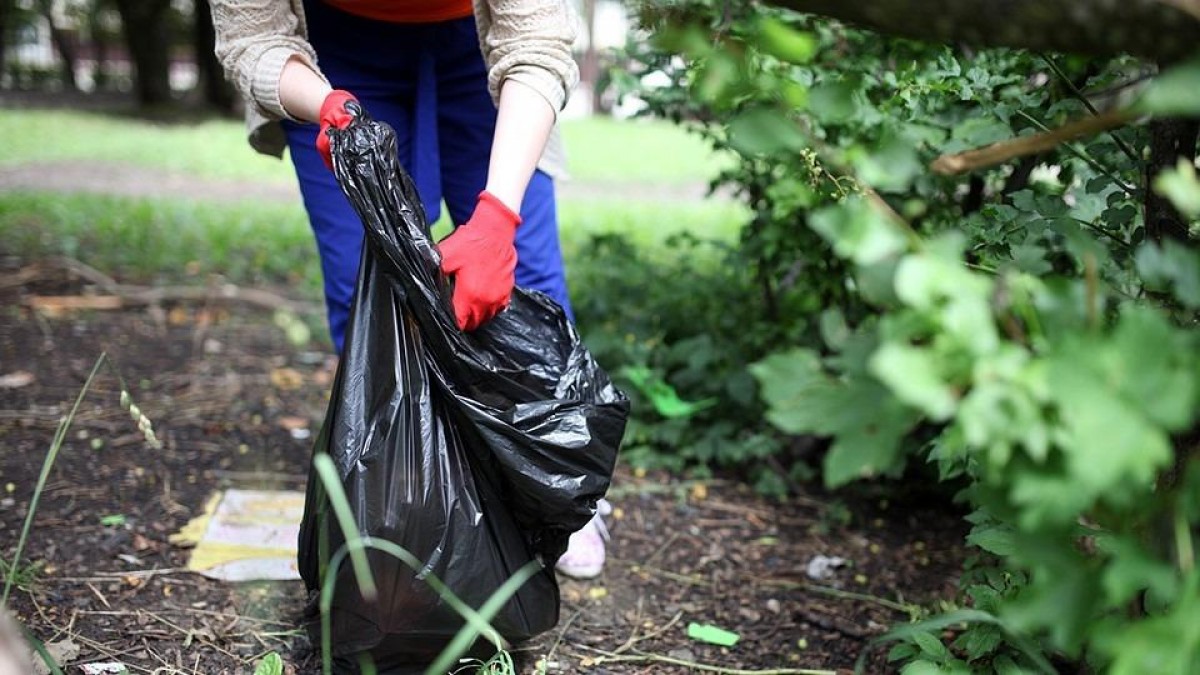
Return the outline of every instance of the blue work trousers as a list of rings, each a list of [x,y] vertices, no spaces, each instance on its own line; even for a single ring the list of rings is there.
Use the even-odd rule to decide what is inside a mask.
[[[487,77],[473,17],[429,24],[399,24],[366,19],[336,9],[317,0],[305,2],[310,41],[318,54],[318,64],[335,88],[351,91],[373,118],[389,123],[397,132],[399,160],[413,178],[431,224],[439,218],[443,199],[454,225],[465,223],[472,214],[478,195],[485,187],[497,112],[487,89]],[[320,254],[331,338],[340,353],[354,289],[363,238],[362,224],[314,147],[318,126],[284,121],[289,150]],[[558,235],[553,178],[539,169],[531,180],[521,207],[522,225],[517,229],[516,285],[546,293],[571,313]]]

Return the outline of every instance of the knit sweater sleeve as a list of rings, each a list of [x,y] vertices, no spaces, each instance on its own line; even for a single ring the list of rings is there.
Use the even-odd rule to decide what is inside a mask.
[[[501,85],[508,79],[519,81],[533,89],[545,98],[556,112],[563,108],[570,92],[578,82],[579,74],[571,49],[576,36],[576,17],[567,0],[475,0],[475,11],[482,51],[488,68],[488,87],[494,100],[498,100]]]
[[[291,118],[280,102],[279,82],[284,64],[293,56],[300,58],[324,79],[316,65],[316,54],[305,37],[303,10],[299,0],[210,0],[216,38],[215,51],[228,77],[248,103],[267,119]]]

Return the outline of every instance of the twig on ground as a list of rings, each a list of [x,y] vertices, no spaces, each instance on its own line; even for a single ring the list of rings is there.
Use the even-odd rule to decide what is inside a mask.
[[[710,583],[695,577],[691,577],[655,567],[641,564],[637,562],[610,557],[610,561],[628,566],[633,573],[645,572],[657,575],[683,583],[695,586],[706,586]]]
[[[203,286],[175,286],[158,288],[119,283],[111,277],[77,260],[61,257],[57,257],[28,266],[15,273],[0,278],[0,288],[19,287],[38,280],[53,276],[55,272],[65,271],[100,288],[107,295],[59,296],[32,296],[25,301],[29,306],[54,311],[77,309],[118,309],[132,306],[159,305],[165,302],[202,302],[209,305],[215,302],[242,303],[269,309],[283,309],[297,313],[319,315],[323,309],[316,303],[293,300],[263,289],[243,288],[231,283],[207,284]]]
[[[641,565],[650,565],[654,563],[659,556],[663,553],[682,536],[682,532],[677,530],[678,531],[673,532],[670,537],[649,556],[645,560]]]
[[[751,670],[725,667],[686,660],[664,655],[644,652],[639,652],[629,655],[621,655],[585,645],[575,645],[583,649],[601,654],[593,660],[596,665],[608,663],[661,663],[673,665],[726,675],[838,675],[835,670],[785,668],[758,670]]]
[[[844,599],[868,602],[902,613],[913,615],[920,612],[921,608],[916,605],[901,603],[872,595],[843,590],[827,586],[816,584],[779,579],[754,578],[753,581],[762,585],[813,592]]]
[[[637,636],[638,627],[635,625],[634,632],[626,642],[612,652],[614,654],[620,655],[631,649],[637,644],[660,636],[677,624],[682,617],[683,612],[679,611],[668,622],[661,627],[642,636]]]

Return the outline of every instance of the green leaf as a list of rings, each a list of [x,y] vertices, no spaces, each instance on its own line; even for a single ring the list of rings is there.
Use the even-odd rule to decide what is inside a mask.
[[[1177,209],[1185,216],[1190,219],[1196,219],[1200,214],[1200,182],[1197,178],[1196,167],[1190,162],[1181,158],[1175,167],[1162,172],[1154,179],[1153,188],[1159,194],[1168,198]]]
[[[282,675],[283,671],[283,661],[277,652],[270,652],[259,661],[256,666],[254,671],[254,675]]]
[[[953,415],[957,407],[957,397],[952,389],[943,379],[939,370],[939,360],[932,351],[897,343],[885,343],[873,356],[870,364],[871,372],[890,389],[900,400],[921,410],[934,421],[945,421]]]
[[[853,162],[858,177],[865,183],[885,192],[901,192],[908,189],[914,179],[923,173],[924,168],[920,161],[914,144],[896,132],[890,131],[883,135],[877,145],[865,152]]]
[[[747,110],[741,113],[730,122],[729,131],[730,145],[739,152],[748,156],[776,154],[782,152],[794,152],[805,147],[806,142],[803,134],[793,121],[781,110],[771,107],[759,106]]]
[[[100,518],[100,525],[107,527],[118,527],[123,526],[126,522],[126,516],[122,514],[110,514],[112,515],[107,515]]]
[[[859,265],[870,265],[899,254],[907,248],[906,235],[878,209],[865,199],[857,196],[847,199],[844,203],[819,210],[809,216],[809,225],[831,244],[838,255],[852,260]]]
[[[906,665],[901,671],[901,675],[946,675],[938,664],[928,661],[922,660],[920,661],[915,661]]]
[[[735,646],[740,639],[739,634],[708,624],[698,624],[693,622],[688,624],[687,634],[690,639],[721,646],[730,647]]]
[[[1153,243],[1147,243],[1138,249],[1135,259],[1138,272],[1149,289],[1162,292],[1172,290],[1176,298],[1187,307],[1191,309],[1200,309],[1200,254],[1172,240],[1166,240],[1160,245]]]
[[[776,17],[763,17],[759,22],[759,38],[757,45],[766,52],[784,61],[800,64],[809,62],[817,52],[819,45],[818,40],[811,34],[799,31],[791,27]]]
[[[885,396],[882,389],[862,386],[855,393],[860,396],[859,400],[846,401],[851,405],[868,405],[872,408],[858,408],[858,421],[854,426],[843,429],[825,457],[823,468],[825,484],[829,487],[837,487],[853,480],[872,477],[889,470],[897,465],[901,441],[917,422],[917,415],[891,398]]]
[[[1001,556],[1009,556],[1016,552],[1014,532],[1011,527],[1000,525],[992,524],[988,525],[976,525],[967,537],[967,542],[993,554]]]
[[[1200,56],[1174,66],[1154,78],[1138,102],[1134,106],[1136,111],[1164,116],[1192,116],[1200,113]]]
[[[950,652],[940,639],[935,636],[931,633],[923,631],[919,631],[912,634],[910,637],[920,648],[923,653],[939,661],[949,658]]]
[[[824,83],[813,86],[809,91],[808,104],[808,110],[824,123],[834,123],[843,122],[854,116],[859,108],[854,98],[858,84],[846,81],[831,83]]]

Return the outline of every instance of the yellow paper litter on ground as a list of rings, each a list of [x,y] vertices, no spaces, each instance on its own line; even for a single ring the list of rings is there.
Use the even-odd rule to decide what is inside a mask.
[[[305,497],[302,492],[245,490],[230,489],[216,493],[206,504],[202,513],[169,539],[176,545],[195,545],[186,568],[211,578],[232,581],[271,580],[299,580],[297,564],[297,541]]]

